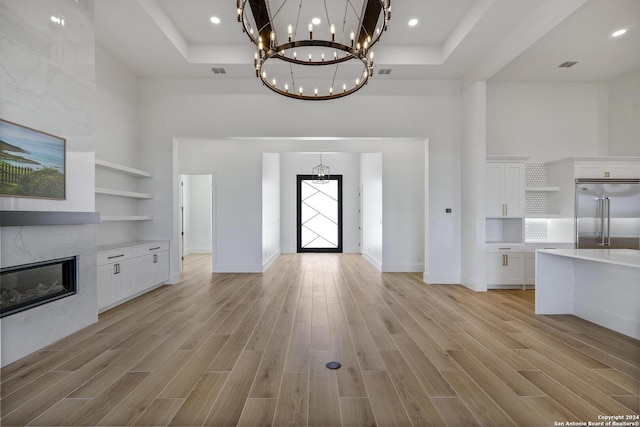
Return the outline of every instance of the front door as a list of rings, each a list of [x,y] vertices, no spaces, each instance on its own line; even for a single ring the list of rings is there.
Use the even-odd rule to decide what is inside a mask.
[[[342,253],[342,175],[332,175],[326,183],[314,183],[312,175],[297,175],[297,252],[327,252]]]

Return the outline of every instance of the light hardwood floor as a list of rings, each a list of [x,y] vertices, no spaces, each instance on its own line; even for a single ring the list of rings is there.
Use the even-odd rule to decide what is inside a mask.
[[[534,292],[517,290],[476,293],[455,285],[425,285],[418,274],[379,273],[358,255],[308,254],[281,256],[266,274],[210,274],[208,256],[187,256],[182,284],[163,287],[100,315],[100,322],[1,370],[1,425],[199,426],[203,425],[352,426],[554,426],[554,422],[599,421],[600,415],[638,415],[640,342],[571,316],[534,316]],[[343,363],[339,370],[328,370],[324,363],[335,360]]]

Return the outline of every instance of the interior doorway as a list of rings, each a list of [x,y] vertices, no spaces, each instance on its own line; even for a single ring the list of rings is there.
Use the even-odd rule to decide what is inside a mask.
[[[342,238],[342,175],[332,175],[328,178],[328,182],[320,183],[315,182],[312,175],[297,175],[297,252],[342,253],[343,249]]]
[[[186,257],[193,254],[207,255],[213,258],[213,214],[212,203],[213,179],[212,175],[180,175],[180,234],[179,239],[180,271],[182,272],[187,264],[183,263]]]

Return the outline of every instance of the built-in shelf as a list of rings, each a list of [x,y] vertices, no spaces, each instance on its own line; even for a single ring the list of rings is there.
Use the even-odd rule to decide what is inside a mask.
[[[102,216],[101,218],[102,222],[125,221],[146,221],[153,220],[153,216]]]
[[[127,197],[142,199],[151,199],[152,195],[148,193],[143,193],[127,191],[112,189],[108,188],[96,187],[95,192],[97,194],[109,195]]]
[[[138,177],[149,178],[154,177],[150,172],[121,165],[112,162],[96,159],[95,162],[95,166],[104,169],[127,174]]]
[[[543,187],[527,187],[526,186],[525,191],[534,192],[555,192],[560,191],[560,187],[545,186]]]

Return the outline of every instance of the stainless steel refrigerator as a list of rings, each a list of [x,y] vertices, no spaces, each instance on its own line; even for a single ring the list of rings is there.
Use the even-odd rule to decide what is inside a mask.
[[[575,204],[575,219],[576,247],[580,249],[605,248],[614,249],[640,249],[640,179],[576,179]]]

